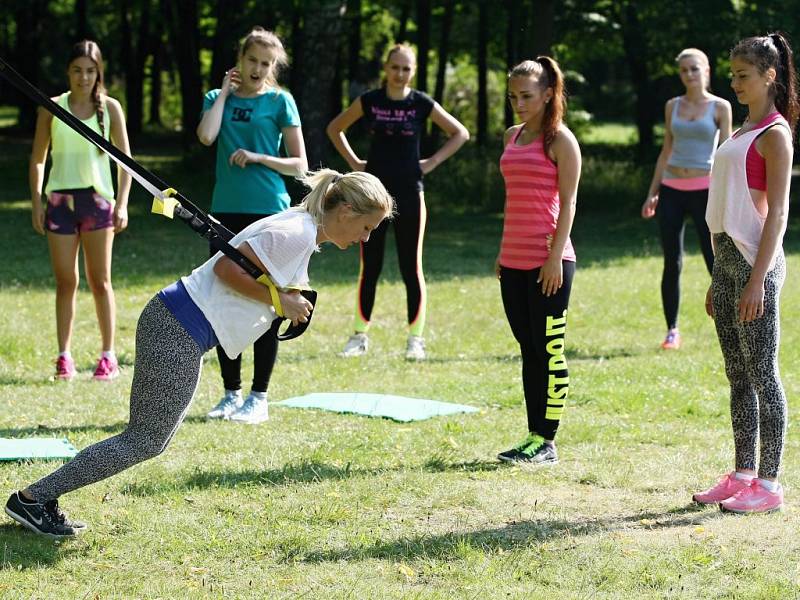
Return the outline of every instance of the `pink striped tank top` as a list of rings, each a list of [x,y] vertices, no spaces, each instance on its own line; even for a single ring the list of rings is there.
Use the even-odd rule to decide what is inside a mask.
[[[545,153],[541,137],[526,145],[517,145],[516,141],[522,131],[521,127],[506,146],[500,160],[500,169],[505,182],[506,194],[504,223],[499,262],[504,267],[523,270],[529,270],[541,267],[549,256],[549,250],[555,231],[560,209],[557,166]],[[574,262],[576,258],[572,243],[568,238],[561,260]]]

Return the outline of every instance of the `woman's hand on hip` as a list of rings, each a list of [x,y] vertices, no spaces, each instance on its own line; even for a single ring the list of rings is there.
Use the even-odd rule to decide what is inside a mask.
[[[743,289],[739,302],[739,322],[749,322],[754,320],[763,316],[764,312],[764,297],[765,295],[763,282],[753,281],[751,278]]]
[[[542,283],[542,293],[548,297],[554,295],[562,285],[563,281],[563,266],[561,260],[551,255],[540,269],[537,283]]]

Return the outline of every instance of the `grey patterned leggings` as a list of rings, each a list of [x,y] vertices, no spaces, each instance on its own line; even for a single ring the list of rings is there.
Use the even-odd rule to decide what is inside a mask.
[[[139,319],[136,334],[136,354],[130,401],[130,419],[128,427],[121,433],[84,449],[59,469],[28,487],[31,494],[37,501],[44,503],[69,492],[112,476],[132,466],[162,453],[184,418],[199,382],[203,352],[157,296],[147,304]]]
[[[785,278],[786,266],[782,250],[778,251],[775,266],[767,275],[765,281],[764,316],[743,324],[738,321],[738,303],[752,269],[727,234],[714,234],[715,258],[712,279],[712,294],[716,328],[731,389],[730,405],[735,448],[735,465],[737,469],[755,469],[758,463],[758,476],[764,478],[776,478],[780,469],[786,432],[787,416],[787,403],[779,372],[778,351],[780,333],[779,316],[779,294]],[[760,461],[757,461],[756,447],[760,436]]]

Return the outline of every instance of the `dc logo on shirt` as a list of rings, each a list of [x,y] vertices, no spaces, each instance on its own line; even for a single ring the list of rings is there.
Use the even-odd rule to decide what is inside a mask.
[[[233,110],[232,122],[250,122],[251,118],[252,108],[243,109],[243,108],[234,107]]]

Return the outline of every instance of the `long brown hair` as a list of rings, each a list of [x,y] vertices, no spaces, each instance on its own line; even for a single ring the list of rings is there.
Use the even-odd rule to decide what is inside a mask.
[[[96,114],[101,136],[105,138],[104,110],[105,111],[101,96],[107,92],[104,86],[104,66],[101,52],[97,43],[91,40],[82,40],[74,45],[68,57],[67,64],[67,68],[76,59],[84,57],[88,58],[94,62],[97,70],[97,77],[93,88],[91,94],[95,107]]]
[[[777,32],[763,36],[746,38],[738,42],[731,51],[730,58],[739,58],[754,66],[762,76],[770,68],[775,68],[776,77],[770,88],[769,92],[774,95],[774,101],[777,109],[788,122],[793,136],[800,113],[800,105],[797,94],[797,78],[792,50],[783,33]]]
[[[563,75],[557,62],[549,56],[539,56],[535,59],[524,61],[513,67],[508,75],[508,79],[515,77],[534,77],[542,90],[552,89],[552,98],[547,102],[542,120],[542,132],[544,149],[546,153],[556,136],[565,114],[567,105],[565,92]]]

